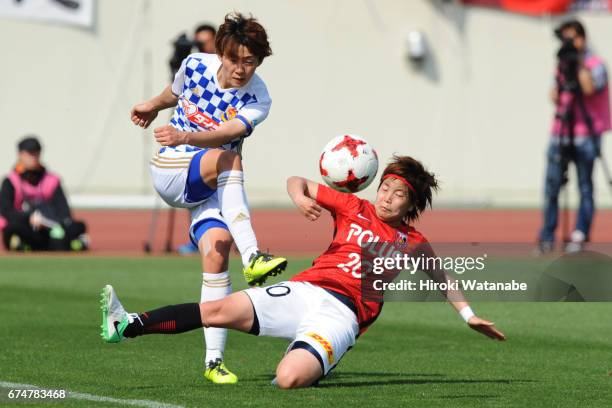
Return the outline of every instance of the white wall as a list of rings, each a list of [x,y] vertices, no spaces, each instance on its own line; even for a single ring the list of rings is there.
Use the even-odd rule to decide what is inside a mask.
[[[525,17],[486,9],[468,9],[426,0],[312,0],[264,1],[140,0],[136,1],[99,0],[96,29],[90,31],[54,25],[0,20],[0,47],[3,59],[0,68],[0,116],[3,124],[0,162],[7,170],[14,160],[15,142],[26,133],[40,134],[45,146],[45,162],[62,176],[73,201],[82,202],[85,197],[112,196],[125,204],[127,195],[152,195],[146,164],[154,145],[150,131],[143,132],[129,123],[130,106],[160,90],[169,81],[167,62],[171,52],[171,42],[180,31],[191,31],[199,21],[220,22],[227,10],[251,11],[267,27],[275,54],[259,68],[274,100],[271,114],[247,142],[244,150],[248,192],[252,203],[289,204],[283,191],[286,176],[296,174],[318,179],[318,158],[321,148],[332,136],[347,132],[359,133],[376,146],[382,159],[395,153],[414,155],[428,165],[443,181],[438,203],[505,206],[539,205],[544,171],[544,152],[552,109],[547,99],[557,45],[551,32],[558,20]],[[583,14],[592,45],[609,62],[612,57],[612,16],[607,14]],[[432,55],[423,71],[414,70],[406,60],[405,39],[410,29],[424,30]],[[598,170],[599,204],[612,205],[612,199]],[[162,114],[153,125],[161,125],[168,117]]]

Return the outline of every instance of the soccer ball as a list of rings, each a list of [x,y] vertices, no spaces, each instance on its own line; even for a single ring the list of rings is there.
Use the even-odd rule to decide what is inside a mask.
[[[326,184],[338,191],[354,193],[365,189],[374,179],[378,170],[378,159],[376,151],[366,140],[359,136],[349,134],[345,134],[334,138],[325,146],[321,154],[319,164],[321,175]]]

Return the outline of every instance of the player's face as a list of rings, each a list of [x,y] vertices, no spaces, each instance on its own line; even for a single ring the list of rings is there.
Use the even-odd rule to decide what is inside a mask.
[[[240,45],[237,50],[236,55],[224,55],[220,57],[222,64],[219,70],[221,86],[224,88],[238,88],[247,84],[252,78],[259,63],[258,59],[250,52],[246,46]]]
[[[398,226],[402,225],[405,216],[413,207],[410,201],[408,187],[397,179],[390,178],[383,181],[377,192],[375,207],[376,213],[379,219],[392,226]]]

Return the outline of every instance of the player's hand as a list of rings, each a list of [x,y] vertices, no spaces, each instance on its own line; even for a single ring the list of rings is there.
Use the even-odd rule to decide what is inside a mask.
[[[158,112],[151,104],[146,102],[134,106],[131,111],[131,119],[134,124],[143,128],[147,128],[157,116]]]
[[[494,340],[504,341],[506,338],[504,334],[497,329],[495,327],[494,323],[476,316],[472,316],[468,321],[468,324],[470,328],[483,334]]]
[[[319,206],[315,200],[307,196],[303,196],[296,201],[296,205],[300,211],[308,220],[315,221],[319,218],[323,209]]]
[[[187,132],[179,131],[173,127],[169,125],[165,125],[154,129],[154,136],[157,142],[164,146],[175,146],[187,143]]]

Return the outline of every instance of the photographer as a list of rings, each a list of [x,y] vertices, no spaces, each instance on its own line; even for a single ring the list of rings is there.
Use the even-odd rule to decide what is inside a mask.
[[[36,137],[27,137],[18,142],[18,162],[2,183],[0,191],[0,227],[2,231],[4,245],[7,249],[20,251],[29,250],[69,250],[78,251],[87,249],[88,239],[85,233],[86,228],[84,223],[72,219],[69,207],[58,176],[46,170],[40,161],[41,145]]]
[[[202,24],[195,28],[194,35],[194,43],[200,53],[215,54],[215,47],[216,29],[212,25],[208,24]]]
[[[206,24],[200,24],[194,31],[194,35],[193,40],[189,39],[185,33],[180,34],[173,43],[173,54],[170,59],[169,62],[171,74],[171,80],[173,80],[175,75],[184,59],[192,53],[194,48],[201,53],[215,54],[215,48],[216,30],[212,25]]]
[[[610,107],[607,74],[603,60],[591,52],[587,46],[586,33],[582,24],[576,20],[571,20],[562,24],[555,30],[555,34],[562,44],[557,54],[558,64],[555,76],[555,85],[551,92],[551,98],[556,107],[547,156],[547,166],[545,184],[544,224],[539,236],[539,251],[544,254],[554,249],[554,238],[558,220],[558,198],[561,187],[568,181],[568,166],[571,161],[575,164],[580,194],[580,202],[575,228],[565,249],[569,252],[579,251],[588,240],[595,208],[594,204],[592,175],[594,163],[599,154],[602,133],[610,129]]]

